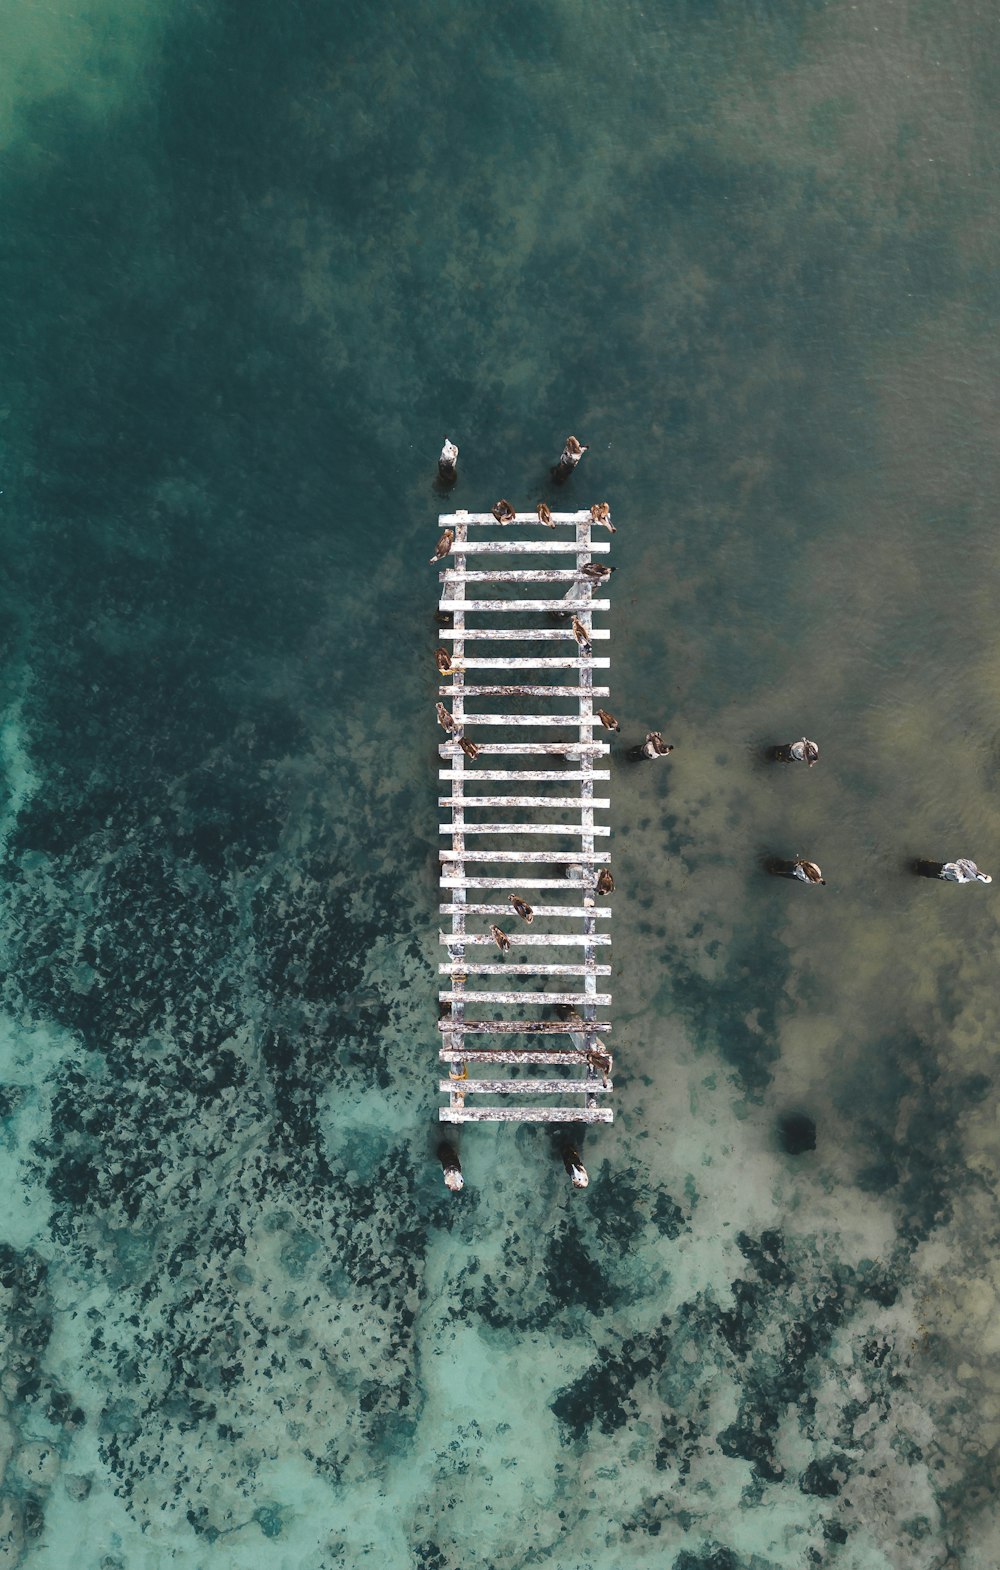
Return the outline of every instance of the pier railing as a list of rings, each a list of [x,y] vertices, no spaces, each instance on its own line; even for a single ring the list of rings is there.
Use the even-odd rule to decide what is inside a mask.
[[[595,782],[609,781],[611,771],[594,766],[610,750],[606,740],[595,740],[594,699],[607,696],[607,686],[595,686],[592,673],[609,669],[610,658],[592,653],[611,633],[593,622],[610,605],[581,569],[610,551],[608,538],[593,540],[591,512],[553,513],[547,525],[528,512],[502,527],[492,515],[458,511],[439,520],[455,536],[441,573],[441,642],[450,648],[452,669],[438,693],[451,714],[456,732],[441,744],[441,805],[450,815],[440,828],[451,844],[440,852],[441,916],[451,921],[442,933],[441,1060],[450,1071],[439,1087],[449,1102],[438,1110],[441,1121],[611,1122],[611,1059],[607,1044],[610,964],[609,906],[597,893],[598,876],[610,861],[608,826],[594,821],[610,800],[594,793]],[[573,558],[567,565],[511,567],[510,557]],[[508,890],[533,909],[530,925],[515,913]],[[500,926],[510,941],[509,956],[496,944],[490,925]],[[479,753],[470,759],[458,743],[472,740]],[[533,848],[548,839],[562,842],[558,848]]]

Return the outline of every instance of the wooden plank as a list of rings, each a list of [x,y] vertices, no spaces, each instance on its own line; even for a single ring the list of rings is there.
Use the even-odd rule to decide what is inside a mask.
[[[469,1122],[558,1122],[592,1124],[614,1122],[614,1111],[608,1108],[585,1108],[573,1109],[511,1106],[503,1107],[471,1108],[449,1106],[438,1109],[439,1121],[458,1124]]]
[[[569,881],[564,878],[554,879],[511,878],[490,876],[472,877],[457,873],[453,876],[447,876],[443,872],[439,879],[439,885],[442,890],[475,888],[492,889],[508,889],[520,891],[527,889],[567,889]],[[575,888],[587,898],[587,886],[576,883]]]
[[[486,962],[467,956],[439,963],[438,970],[440,975],[502,975],[514,977],[547,976],[609,976],[612,969],[611,965],[593,963],[579,964],[564,963],[560,964],[520,964],[512,962]]]
[[[563,770],[537,771],[519,771],[483,770],[475,769],[471,775],[464,771],[460,776],[455,771],[439,770],[439,780],[446,780],[458,778],[473,779],[476,785],[483,781],[531,782],[577,782],[585,777],[581,771]],[[594,770],[591,777],[596,780],[610,780],[610,771],[602,770]]]
[[[474,849],[466,851],[453,848],[438,850],[439,860],[443,862],[458,862],[473,861],[485,863],[513,862],[524,863],[528,862],[598,864],[608,863],[612,859],[609,851],[603,851],[583,854],[555,851],[515,851]]]
[[[440,1080],[438,1088],[440,1093],[449,1094],[459,1090],[462,1095],[479,1094],[531,1096],[536,1095],[611,1094],[614,1088],[610,1081],[606,1084],[599,1080],[582,1078],[553,1080],[533,1079],[505,1079],[495,1080],[475,1079],[470,1077],[462,1080]]]
[[[590,1002],[603,1006],[610,1006],[612,999],[611,994],[597,994],[593,997],[585,992],[561,993],[550,993],[543,991],[494,992],[490,991],[470,992],[462,990],[441,990],[438,995],[440,1001],[473,1003],[486,1002],[497,1004],[530,1003],[548,1005],[559,1003],[569,1003],[576,1004]],[[573,1029],[578,1033],[580,1028],[577,1024]]]
[[[558,598],[548,599],[528,599],[512,598],[508,600],[501,599],[467,600],[440,598],[439,609],[444,612],[461,609],[467,612],[495,612],[499,614],[546,612],[550,611],[568,615],[577,612],[582,613],[609,610],[611,601],[605,599],[582,598],[570,600]]]
[[[567,684],[516,684],[496,685],[464,684],[464,690],[466,697],[495,696],[577,697],[585,693],[593,693],[600,696],[609,696],[610,689],[606,686],[586,687]],[[438,690],[439,696],[447,699],[455,689],[449,685],[441,685]],[[476,717],[467,716],[467,723]]]
[[[451,1049],[443,1047],[438,1052],[439,1061],[475,1064],[480,1062],[513,1065],[523,1064],[545,1066],[559,1065],[589,1067],[590,1055],[575,1048],[560,1050],[473,1048]],[[598,1046],[595,1051],[607,1050]]]
[[[438,797],[438,806],[452,806],[462,803],[467,807],[501,806],[506,807],[530,807],[539,806],[552,807],[579,808],[580,797],[554,797],[541,795],[527,796],[502,796]],[[610,798],[594,798],[592,804],[594,808],[610,808]]]
[[[478,712],[464,715],[464,726],[466,730],[474,726],[501,726],[519,728],[542,727],[571,727],[575,729],[578,725],[578,716],[571,714],[538,714],[516,715]]]
[[[458,525],[486,526],[505,529],[521,524],[543,527],[535,510],[516,512],[515,517],[510,523],[501,525],[491,512],[472,512],[460,509],[451,514],[439,514],[439,527]],[[571,512],[550,512],[550,523],[579,525],[592,522],[590,510],[578,509]]]
[[[598,741],[585,743],[570,741],[547,742],[519,741],[515,742],[481,742],[477,744],[481,755],[489,757],[511,754],[530,754],[563,755],[575,758],[596,754],[607,754],[611,751],[609,743]],[[463,756],[458,742],[441,742],[439,746],[439,755],[445,757]]]
[[[439,581],[447,587],[457,583],[561,583],[565,584],[578,583],[589,585],[594,581],[582,573],[579,564],[574,568],[490,568],[469,570],[447,567],[438,574]]]
[[[467,641],[571,641],[576,642],[571,626],[546,629],[464,629],[460,636]],[[610,639],[611,634],[608,628],[591,628],[589,641]],[[436,635],[442,642],[456,638],[455,628],[438,628]],[[556,603],[565,610],[565,604],[561,600]],[[594,602],[590,602],[591,609]]]
[[[570,918],[577,918],[587,913],[586,907],[579,906],[545,905],[534,905],[533,910],[536,917],[556,916]],[[512,912],[511,904],[468,903],[462,907],[469,914],[496,914],[510,916]],[[593,912],[600,919],[611,919],[611,909],[605,902]],[[440,914],[450,914],[455,907],[448,904],[439,904]]]
[[[518,929],[511,929],[509,935],[513,947],[575,946],[591,943],[610,947],[611,937],[606,934],[587,935],[578,933],[566,934],[553,934],[531,933]],[[465,945],[481,946],[494,945],[494,939],[488,934],[467,934],[463,937]],[[442,943],[450,943],[454,940],[449,934],[441,933],[438,940]],[[508,916],[513,915],[511,907],[490,907],[500,912],[504,910]],[[466,905],[465,910],[470,914],[475,908]]]
[[[463,546],[465,554],[483,555],[487,554],[506,555],[578,554],[578,545],[574,542],[553,534],[536,540],[527,540],[502,539],[489,541],[483,540],[467,540]],[[591,543],[590,550],[595,553],[605,554],[611,550],[611,541],[597,540]]]
[[[465,1020],[459,1027],[447,1016],[438,1021],[438,1029],[445,1035],[485,1034],[490,1035],[559,1035],[605,1033],[612,1031],[612,1022],[596,1020],[588,1023],[582,1032],[579,1022],[556,1020],[531,1019],[516,1021],[486,1020]]]
[[[535,835],[558,834],[569,836],[579,834],[609,837],[611,832],[610,825],[596,825],[589,828],[583,827],[578,823],[550,823],[537,825],[518,823],[464,823],[464,832],[466,836],[488,835]],[[440,824],[439,833],[450,835],[453,831],[453,824]]]
[[[609,656],[550,656],[478,657],[465,655],[462,661],[462,667],[465,672],[472,670],[549,669],[580,669],[587,666],[605,669],[610,667],[611,661]]]

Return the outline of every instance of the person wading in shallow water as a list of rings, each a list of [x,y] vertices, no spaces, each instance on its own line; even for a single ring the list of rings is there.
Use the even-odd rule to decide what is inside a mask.
[[[573,1187],[579,1189],[586,1188],[589,1183],[589,1177],[577,1150],[571,1146],[565,1146],[562,1151],[562,1157],[565,1169],[571,1180]]]

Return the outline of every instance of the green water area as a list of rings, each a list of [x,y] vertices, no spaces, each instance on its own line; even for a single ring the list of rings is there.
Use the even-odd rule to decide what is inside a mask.
[[[914,876],[913,861],[969,857],[1000,878],[1000,533],[999,12],[983,0],[369,0],[0,1],[0,872],[0,1570],[997,1570],[1000,1361],[998,889]],[[551,1128],[510,1124],[462,1129],[463,1192],[448,1193],[439,1167],[437,569],[429,565],[443,510],[536,506],[568,432],[589,446],[557,505],[611,504],[611,801],[614,1123],[579,1134],[591,1184],[572,1189]],[[766,751],[805,735],[820,743],[818,765],[775,766]],[[816,860],[825,887],[768,875],[772,860]],[[624,755],[651,728],[675,751],[639,767]],[[455,489],[435,486],[444,435],[461,446]]]

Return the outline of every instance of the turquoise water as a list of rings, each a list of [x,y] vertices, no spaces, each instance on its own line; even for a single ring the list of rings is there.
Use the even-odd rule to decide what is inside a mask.
[[[969,855],[1000,879],[1000,662],[995,638],[998,460],[998,19],[986,4],[573,3],[332,6],[313,0],[24,6],[0,0],[0,278],[4,904],[0,1076],[3,1188],[0,1563],[36,1570],[334,1570],[372,1563],[388,1570],[609,1570],[996,1569],[1000,1535],[993,1495],[1000,1438],[996,893],[913,878],[912,858]],[[466,1130],[464,1195],[452,1200],[434,1163],[438,931],[434,621],[435,460],[445,433],[462,445],[455,505],[532,504],[569,430],[591,445],[566,501],[610,500],[616,521],[611,703],[630,739],[656,725],[677,748],[667,765],[614,773],[616,1125],[587,1135],[588,1192],[572,1193],[544,1130]],[[767,767],[763,748],[806,732],[823,748],[815,770]],[[803,854],[822,863],[823,890],[767,877],[766,858]],[[790,1157],[780,1131],[796,1115],[816,1123],[816,1149]]]

